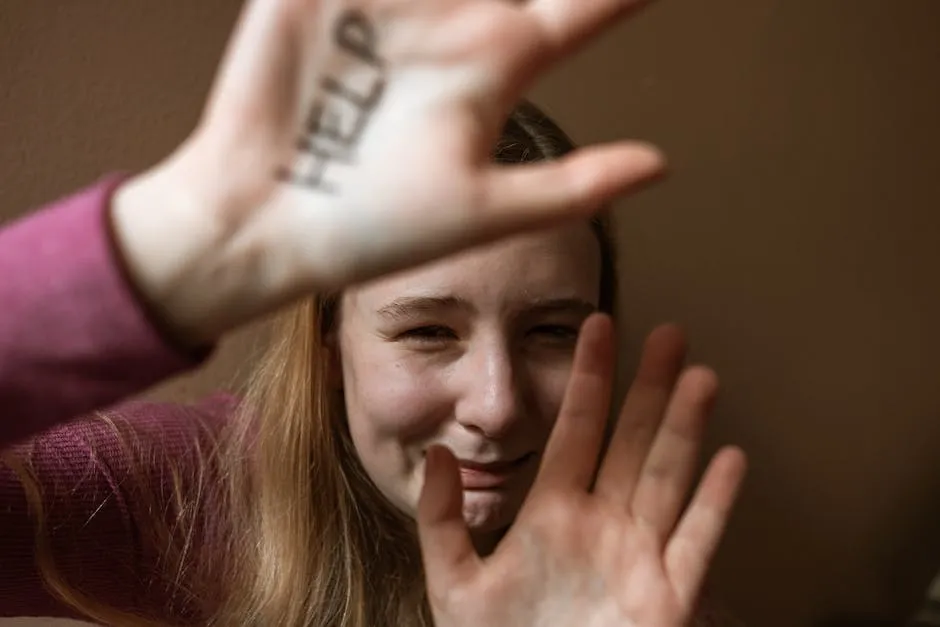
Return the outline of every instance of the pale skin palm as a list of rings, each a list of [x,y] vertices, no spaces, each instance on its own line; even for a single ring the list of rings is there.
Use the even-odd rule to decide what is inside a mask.
[[[746,467],[742,453],[728,447],[715,456],[688,507],[683,509],[685,494],[691,485],[705,419],[717,388],[713,374],[704,368],[691,368],[679,375],[683,350],[681,335],[672,327],[659,328],[648,341],[641,368],[624,404],[614,436],[593,483],[612,379],[612,342],[610,321],[600,316],[589,319],[582,332],[566,399],[545,455],[538,479],[517,519],[493,554],[482,558],[474,550],[461,515],[461,490],[453,456],[443,450],[435,450],[430,461],[419,514],[419,525],[436,625],[455,627],[474,624],[615,627],[679,627],[692,621],[702,583],[734,502]]]
[[[663,161],[657,150],[641,143],[621,142],[583,149],[560,161],[508,168],[495,166],[489,157],[504,120],[535,77],[641,4],[627,0],[446,0],[363,0],[359,1],[250,0],[233,37],[199,125],[187,142],[155,171],[123,195],[137,201],[117,204],[115,229],[146,295],[152,291],[176,326],[195,336],[227,329],[312,291],[336,288],[418,264],[499,237],[590,215],[616,197],[637,189],[662,172]],[[222,317],[205,331],[191,308],[211,309],[205,285],[164,285],[182,276],[205,273],[204,283],[224,284],[208,258],[184,268],[186,261],[203,253],[175,242],[170,252],[164,240],[172,239],[168,217],[180,213],[171,229],[199,234],[226,259],[239,259],[240,298],[214,313]],[[179,260],[165,269],[149,258]],[[144,204],[145,210],[122,209]]]
[[[268,153],[272,160],[259,169],[255,152],[244,179],[258,186],[253,196],[269,198],[266,210],[251,215],[268,223],[282,236],[280,243],[295,252],[292,261],[306,268],[312,287],[334,286],[365,278],[523,228],[592,213],[604,202],[653,175],[659,166],[658,154],[643,145],[621,144],[584,150],[568,161],[509,170],[492,166],[490,154],[507,114],[533,78],[559,58],[572,51],[584,36],[600,29],[633,3],[609,0],[575,3],[547,0],[513,3],[502,0],[369,0],[358,4],[359,32],[375,59],[366,63],[343,51],[334,31],[316,31],[334,41],[331,58],[319,77],[343,84],[363,83],[370,95],[382,91],[370,106],[353,113],[334,97],[333,117],[353,126],[359,120],[363,125],[352,146],[352,164],[332,164],[329,181],[335,193],[324,196],[322,188],[309,185],[277,186],[264,174],[275,170],[296,139],[297,122],[307,116],[309,107],[297,98],[298,108],[276,108],[244,98],[276,91],[232,89],[238,100],[219,99],[215,106],[243,112],[275,111],[281,114],[263,122],[239,123],[230,142],[243,142],[244,128],[267,129],[259,143],[282,148]],[[279,56],[289,47],[302,48],[310,29],[301,18],[285,22],[285,37],[277,39]],[[315,15],[318,26],[344,20],[343,6],[338,15]]]

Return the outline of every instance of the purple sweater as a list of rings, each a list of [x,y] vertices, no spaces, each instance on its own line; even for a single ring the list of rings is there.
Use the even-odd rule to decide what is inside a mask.
[[[76,616],[46,589],[36,562],[35,525],[22,484],[10,461],[28,456],[44,496],[46,529],[60,574],[83,593],[116,608],[180,622],[203,623],[205,599],[170,608],[170,591],[161,581],[163,551],[135,522],[135,489],[141,474],[157,495],[170,495],[167,459],[181,460],[184,466],[202,432],[196,425],[221,426],[231,417],[237,400],[221,393],[189,406],[123,400],[166,378],[199,365],[204,356],[184,354],[162,336],[128,280],[110,234],[108,208],[112,194],[122,179],[117,175],[0,228],[0,452],[16,454],[0,458],[0,616]],[[135,434],[155,450],[146,465],[134,464],[120,436],[107,422],[90,417],[95,412],[117,413],[135,426]],[[738,625],[737,621],[712,613],[712,608],[701,614],[697,626]]]
[[[108,208],[112,193],[123,179],[114,175],[77,194],[61,200],[0,229],[0,448],[8,453],[0,464],[0,616],[72,616],[72,611],[59,602],[44,588],[35,559],[34,522],[28,511],[26,495],[8,455],[14,448],[18,457],[29,456],[45,496],[44,518],[61,573],[84,593],[125,610],[163,609],[166,591],[152,581],[161,556],[158,548],[145,542],[130,513],[131,463],[118,434],[102,421],[83,418],[200,363],[200,356],[185,355],[162,337],[128,281],[110,236]],[[194,417],[221,423],[231,414],[234,399],[218,394],[193,407],[139,402],[124,402],[117,410],[168,457],[183,458],[197,436]],[[165,484],[161,463],[144,469],[153,485]]]

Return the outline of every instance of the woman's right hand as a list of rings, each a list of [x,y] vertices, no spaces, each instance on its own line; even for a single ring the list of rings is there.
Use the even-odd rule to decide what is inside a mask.
[[[565,398],[541,461],[539,473],[517,518],[491,555],[478,555],[463,516],[463,490],[456,460],[446,448],[428,451],[418,522],[430,604],[437,627],[474,627],[478,625],[509,625],[525,627],[684,627],[694,620],[703,582],[737,497],[747,467],[742,451],[731,446],[715,454],[689,503],[685,500],[694,483],[706,420],[717,393],[717,378],[711,370],[700,366],[683,368],[685,342],[677,328],[665,325],[652,333],[646,343],[638,372],[628,392],[607,450],[601,455],[613,383],[615,345],[611,318],[595,314],[584,323],[579,337]]]
[[[621,143],[584,149],[556,162],[504,168],[491,163],[491,152],[507,115],[536,76],[645,2],[638,0],[249,0],[224,58],[202,118],[192,135],[165,162],[129,181],[117,193],[113,209],[114,233],[131,275],[144,296],[182,340],[201,343],[310,291],[333,289],[422,263],[502,236],[589,215],[615,197],[633,190],[660,172],[663,162],[655,149],[639,144]]]

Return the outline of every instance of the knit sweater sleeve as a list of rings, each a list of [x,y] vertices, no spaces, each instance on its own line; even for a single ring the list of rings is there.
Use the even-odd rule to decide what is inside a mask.
[[[135,615],[186,623],[196,622],[209,611],[206,598],[186,595],[186,586],[177,578],[188,564],[177,560],[180,543],[174,542],[173,533],[188,533],[192,555],[197,555],[206,536],[197,527],[181,528],[175,504],[179,496],[191,507],[209,507],[204,501],[213,497],[200,492],[199,476],[207,470],[207,452],[236,409],[235,399],[218,393],[193,406],[140,402],[127,402],[109,411],[61,424],[4,452],[0,466],[0,616],[33,616],[87,618],[65,602],[61,593]]]
[[[0,427],[0,449],[71,418],[110,405],[198,364],[206,355],[188,355],[167,341],[128,279],[111,233],[109,208],[113,194],[123,179],[115,174],[80,192],[52,203],[0,228]]]

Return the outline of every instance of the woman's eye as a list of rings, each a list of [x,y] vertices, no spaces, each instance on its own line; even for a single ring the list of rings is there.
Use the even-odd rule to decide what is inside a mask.
[[[454,339],[457,337],[453,330],[443,326],[435,325],[429,325],[410,329],[400,334],[400,338],[422,341],[438,341]]]
[[[542,338],[554,341],[572,342],[576,340],[578,335],[578,329],[574,327],[566,325],[540,325],[533,328],[530,332]]]

